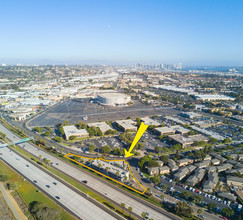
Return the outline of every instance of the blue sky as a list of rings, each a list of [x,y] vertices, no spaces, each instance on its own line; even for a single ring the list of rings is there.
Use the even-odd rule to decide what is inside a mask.
[[[0,14],[0,63],[95,63],[120,64],[143,63],[176,63],[181,62],[187,65],[243,65],[243,1],[239,0],[156,0],[114,0],[110,1],[102,0],[76,0],[63,1],[49,0],[20,0],[1,1]]]

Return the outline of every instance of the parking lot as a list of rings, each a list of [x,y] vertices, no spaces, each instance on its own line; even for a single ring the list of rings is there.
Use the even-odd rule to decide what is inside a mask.
[[[226,138],[230,138],[235,141],[239,141],[243,139],[243,135],[240,131],[237,125],[218,125],[220,126],[216,126],[213,128],[207,129],[215,132],[216,132],[220,135]]]
[[[90,144],[94,144],[97,149],[96,148],[95,152],[100,153],[102,152],[101,149],[103,146],[108,145],[111,149],[118,148],[122,148],[126,146],[125,144],[124,144],[120,141],[118,136],[114,136],[112,137],[98,137],[96,138],[83,140],[82,143],[74,143],[74,146],[81,149],[84,152],[88,153],[88,148]]]
[[[47,111],[31,121],[30,120],[29,126],[32,127],[41,126],[39,127],[48,126],[53,126],[59,123],[61,123],[65,120],[69,120],[69,123],[74,124],[80,121],[84,121],[88,123],[102,121],[108,121],[112,120],[113,121],[126,118],[129,116],[133,118],[157,115],[168,115],[177,114],[179,111],[171,107],[159,108],[155,108],[151,106],[135,101],[133,105],[122,107],[114,107],[102,106],[98,104],[91,102],[87,99],[83,99],[79,101],[68,100]],[[85,116],[87,116],[87,120],[85,120]]]

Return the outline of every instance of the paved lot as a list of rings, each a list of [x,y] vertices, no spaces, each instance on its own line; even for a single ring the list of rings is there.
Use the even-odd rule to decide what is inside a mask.
[[[16,170],[22,174],[28,179],[36,182],[35,184],[50,195],[55,200],[57,200],[64,206],[81,218],[84,219],[115,219],[107,213],[90,202],[60,182],[44,172],[37,167],[31,164],[27,161],[16,154],[7,148],[0,148],[1,155],[0,156],[3,160],[9,164]],[[60,199],[57,199],[56,196],[60,197]]]
[[[56,168],[65,173],[71,176],[75,179],[79,181],[86,180],[88,181],[87,185],[102,194],[103,194],[110,199],[118,204],[125,203],[126,207],[133,206],[133,212],[140,216],[143,211],[150,213],[150,218],[161,220],[162,219],[172,219],[164,214],[161,213],[165,212],[161,209],[159,211],[146,205],[126,194],[125,191],[121,191],[115,188],[93,176],[75,167],[70,165],[55,157],[49,154],[44,151],[38,149],[34,146],[28,143],[23,144],[19,144],[19,146],[23,147],[29,152],[37,156],[42,155],[42,158],[46,158],[50,160]],[[0,124],[0,131],[6,134],[8,138],[13,141],[19,139],[4,127]],[[82,202],[78,202],[77,204],[82,204]]]
[[[83,118],[84,116],[88,116],[88,120],[84,122],[110,121],[111,120],[125,119],[129,116],[133,118],[148,116],[159,115],[169,115],[176,114],[180,111],[174,109],[170,107],[160,108],[155,108],[135,101],[134,105],[129,106],[125,107],[106,107],[93,103],[91,103],[87,100],[80,102],[68,100],[47,111],[31,121],[29,124],[30,127],[41,126],[41,127],[46,126],[52,126],[67,120],[71,123],[74,124],[80,121],[84,121]]]

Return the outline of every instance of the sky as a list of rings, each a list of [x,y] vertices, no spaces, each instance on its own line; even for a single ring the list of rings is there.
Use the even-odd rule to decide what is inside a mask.
[[[243,0],[237,0],[109,0],[27,0],[0,0],[0,63],[14,64],[16,63],[35,64],[106,64],[161,63],[174,64],[180,62],[185,65],[243,65]]]

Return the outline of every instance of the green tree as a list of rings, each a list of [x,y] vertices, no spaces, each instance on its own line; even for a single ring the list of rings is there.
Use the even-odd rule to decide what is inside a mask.
[[[188,191],[184,191],[181,193],[181,197],[186,199],[190,198],[192,194],[190,194],[192,193]]]
[[[163,192],[160,196],[161,200],[164,200],[165,196]]]
[[[160,160],[164,162],[166,164],[168,162],[169,158],[168,156],[164,155],[163,154],[160,158]]]
[[[92,143],[91,143],[88,148],[89,148],[89,152],[94,152],[96,148],[96,146]]]
[[[117,170],[116,174],[117,178],[117,180],[120,174]]]
[[[43,219],[54,220],[60,219],[60,211],[56,209],[50,208],[46,205],[46,204],[34,201],[30,205],[30,210],[31,214],[35,216],[35,218],[39,220]]]
[[[210,137],[209,140],[209,142],[213,144],[218,143],[218,140],[216,138]]]
[[[214,203],[208,203],[208,209],[211,210],[215,208],[216,208],[216,204]]]
[[[227,144],[232,143],[232,140],[229,138],[225,138],[222,142],[222,143]]]
[[[77,136],[73,135],[69,137],[69,141],[70,139],[71,141],[76,139],[76,137]]]
[[[203,199],[202,197],[198,195],[194,195],[192,198],[192,199],[194,202],[199,204],[200,203],[204,200]]]
[[[63,126],[65,126],[69,125],[69,123],[66,119],[63,123]]]
[[[146,192],[144,193],[148,196],[151,196],[152,194],[152,192],[150,188],[147,188]]]
[[[230,217],[234,215],[234,211],[230,208],[223,208],[222,211],[222,213],[226,216],[230,218]]]
[[[128,208],[130,215],[131,218],[131,212],[132,214],[133,208],[131,207]]]
[[[62,138],[57,136],[56,136],[53,138],[51,139],[57,142],[61,142],[62,140]]]
[[[35,131],[39,133],[42,131],[42,128],[38,127],[33,128],[33,131]]]
[[[145,212],[144,211],[141,215],[144,220],[147,216],[147,213]]]
[[[102,147],[102,152],[105,153],[110,153],[111,152],[111,148],[107,145],[103,146]]]
[[[150,167],[155,167],[159,166],[159,165],[158,161],[152,160],[150,161],[148,161],[147,166]]]
[[[191,218],[193,213],[193,210],[187,203],[180,201],[176,204],[175,209],[175,211],[177,215],[186,217]]]
[[[8,176],[4,174],[0,174],[0,181],[4,182],[7,181],[8,181],[9,177]]]
[[[122,213],[124,213],[125,205],[125,203],[121,203]]]
[[[50,136],[51,135],[49,131],[47,131],[42,134],[45,136]]]
[[[198,209],[197,213],[200,215],[204,212],[203,211],[202,209]]]
[[[107,174],[108,176],[108,172],[110,168],[108,167],[105,168]]]
[[[102,166],[100,162],[98,165],[99,169],[100,170]]]
[[[173,149],[177,151],[181,149],[182,148],[181,144],[175,144],[173,147]]]
[[[157,185],[158,184],[160,183],[160,178],[158,177],[152,177],[150,178],[153,183]]]

